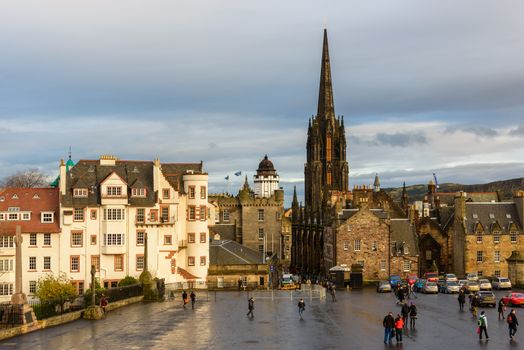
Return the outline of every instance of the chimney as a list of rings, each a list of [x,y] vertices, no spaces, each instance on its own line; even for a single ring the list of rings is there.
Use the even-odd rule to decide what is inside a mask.
[[[65,195],[66,193],[66,175],[67,177],[66,170],[66,166],[63,159],[60,160],[59,173],[59,187],[61,195]]]
[[[110,155],[102,155],[100,158],[100,165],[103,166],[115,166],[116,164],[117,157]]]
[[[516,205],[517,211],[520,221],[521,228],[524,223],[524,191],[520,190],[519,190],[515,192],[514,197],[514,201]]]
[[[460,220],[462,223],[466,215],[466,201],[467,193],[463,191],[461,191],[456,193],[454,200],[455,212],[455,220]]]
[[[153,188],[155,192],[160,190],[161,169],[161,163],[159,158],[157,156],[153,162]]]

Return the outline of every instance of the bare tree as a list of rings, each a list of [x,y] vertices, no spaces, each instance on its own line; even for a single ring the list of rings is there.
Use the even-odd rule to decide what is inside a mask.
[[[18,172],[12,175],[6,177],[0,181],[0,188],[27,188],[44,187],[48,187],[48,182],[44,174],[43,174],[37,169],[26,169],[28,170]]]

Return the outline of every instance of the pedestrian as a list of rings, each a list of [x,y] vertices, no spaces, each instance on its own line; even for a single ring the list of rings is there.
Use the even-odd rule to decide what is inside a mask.
[[[241,291],[242,285],[242,281],[240,277],[238,280],[238,291]]]
[[[333,284],[330,289],[330,293],[332,298],[332,302],[336,302],[336,296],[335,287]]]
[[[191,304],[193,310],[194,308],[194,307],[196,300],[196,295],[193,290],[190,294]]]
[[[254,301],[253,297],[250,297],[248,301],[248,312],[246,316],[253,318],[254,316],[253,312],[254,308]]]
[[[505,318],[504,313],[505,307],[504,303],[502,299],[500,299],[498,305],[498,320],[504,320]]]
[[[408,296],[411,295],[416,299],[417,299],[417,297],[414,290],[414,282],[412,282],[409,286],[409,292]]]
[[[479,334],[479,340],[482,340],[482,335],[483,331],[486,337],[486,340],[489,340],[489,337],[487,331],[488,324],[487,322],[487,318],[484,311],[482,311],[480,316],[477,321],[478,327],[477,333]]]
[[[383,321],[384,333],[384,342],[386,345],[389,341],[390,344],[392,341],[393,334],[393,330],[395,326],[395,320],[392,315],[392,312],[389,312],[385,317]]]
[[[404,324],[404,322],[401,316],[402,315],[397,314],[397,316],[395,320],[395,335],[397,343],[402,343],[402,335]]]
[[[403,303],[404,299],[404,292],[402,288],[398,288],[398,301],[399,303]]]
[[[516,313],[514,309],[511,309],[511,310],[507,317],[507,321],[509,330],[510,341],[513,341],[513,337],[517,331],[518,321],[516,315]]]
[[[102,294],[102,296],[100,300],[100,306],[102,309],[105,316],[106,310],[106,308],[108,304],[108,298],[104,295],[106,294]]]
[[[186,291],[184,290],[182,294],[183,307],[185,310],[186,306],[187,302],[188,302],[187,298],[188,296]]]
[[[407,303],[404,303],[401,308],[401,314],[403,321],[404,327],[408,328],[407,327],[408,321],[408,317],[410,309]]]
[[[471,305],[471,309],[473,317],[477,318],[477,307],[481,305],[479,305],[480,303],[479,297],[478,295],[474,295],[476,296],[472,297]]]
[[[410,322],[410,326],[411,328],[415,328],[415,325],[417,317],[417,308],[415,304],[413,303],[411,303],[409,310]]]
[[[466,300],[465,291],[462,289],[461,289],[458,294],[459,311],[463,312],[464,310],[465,298]]]
[[[303,299],[301,298],[298,303],[298,308],[300,319],[303,319],[303,317],[302,315],[305,310],[305,303]]]

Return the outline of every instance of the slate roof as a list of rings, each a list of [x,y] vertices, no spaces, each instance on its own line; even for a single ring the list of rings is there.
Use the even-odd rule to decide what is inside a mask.
[[[499,196],[497,192],[466,192],[466,201],[471,202],[500,202]],[[434,195],[439,198],[441,205],[444,204],[448,206],[454,206],[454,199],[458,192],[438,192]]]
[[[4,199],[0,201],[0,211],[8,211],[8,207],[18,207],[20,211],[31,211],[30,220],[7,221],[7,220],[0,221],[0,234],[7,235],[15,235],[16,225],[20,225],[22,229],[22,233],[57,233],[61,231],[59,224],[60,220],[59,211],[59,190],[56,188],[8,188],[1,192],[0,197]],[[54,212],[54,223],[41,223],[41,212]]]
[[[209,229],[212,237],[215,234],[219,234],[221,240],[234,240],[236,236],[236,226],[233,224],[217,224],[213,225],[209,225]]]
[[[212,240],[209,246],[210,265],[244,265],[263,264],[262,259],[262,253],[257,252],[231,240]]]
[[[485,233],[492,233],[495,229],[493,224],[498,223],[501,229],[501,233],[509,233],[510,224],[515,224],[519,232],[522,228],[515,203],[509,202],[487,203],[466,202],[466,225],[467,233],[472,234],[477,223],[482,224]]]
[[[399,242],[404,242],[408,247],[409,253],[408,255],[414,256],[420,253],[419,252],[416,233],[415,226],[410,223],[409,219],[391,219],[391,241]]]

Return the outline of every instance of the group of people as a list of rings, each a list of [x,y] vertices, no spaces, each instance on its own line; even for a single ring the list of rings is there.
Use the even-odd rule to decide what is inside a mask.
[[[396,338],[397,343],[402,343],[403,339],[403,330],[408,327],[408,318],[409,320],[409,324],[412,329],[415,328],[416,321],[418,312],[416,305],[412,302],[408,307],[408,303],[402,303],[400,314],[393,318],[393,313],[389,312],[385,317],[383,321],[383,326],[385,331],[384,336],[384,344],[392,343],[393,336]]]
[[[186,291],[184,290],[182,294],[183,308],[185,309],[187,304],[189,303],[188,295]],[[191,301],[191,306],[193,310],[195,305],[196,299],[196,294],[192,290],[190,294],[189,296]]]
[[[254,305],[255,301],[253,297],[250,297],[248,300],[248,314],[247,312],[246,316],[252,318],[254,317],[253,310],[255,309]],[[303,312],[305,311],[305,307],[306,305],[303,299],[304,298],[301,298],[298,303],[298,310],[299,316],[302,321],[303,317]]]
[[[409,299],[413,298],[416,299],[417,297],[414,291],[414,287],[413,283],[403,284],[398,284],[394,285],[394,293],[398,300],[398,304],[403,304],[406,298]]]

